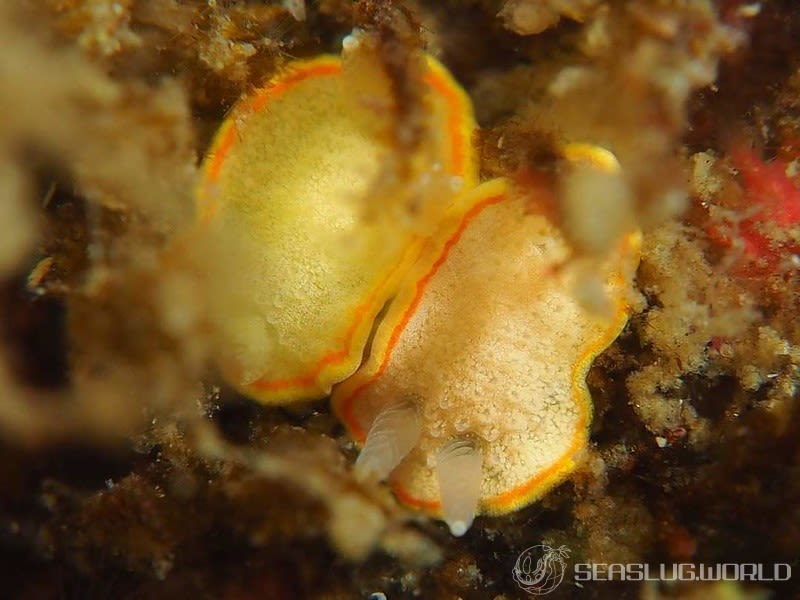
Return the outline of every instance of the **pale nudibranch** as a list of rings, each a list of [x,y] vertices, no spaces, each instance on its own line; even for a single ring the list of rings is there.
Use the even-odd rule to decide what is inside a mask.
[[[386,170],[398,153],[388,139],[396,118],[392,108],[394,100],[388,80],[367,52],[359,52],[359,37],[348,38],[343,59],[331,55],[292,63],[263,87],[239,101],[220,128],[205,159],[197,197],[199,220],[207,246],[208,298],[218,362],[226,379],[243,393],[267,404],[322,397],[357,368],[375,319],[455,195],[477,185],[477,165],[472,144],[475,124],[470,100],[444,67],[430,57],[422,57],[427,137],[407,163],[418,169],[400,177]],[[391,210],[404,200],[389,197],[393,188],[415,194],[414,204],[433,209],[427,231],[411,211]],[[386,185],[394,177],[400,185]]]
[[[601,265],[605,292],[614,309],[608,314],[592,314],[575,299],[570,269],[559,268],[569,260],[570,248],[557,227],[505,181],[493,179],[461,197],[439,234],[431,238],[375,331],[369,355],[356,373],[333,390],[333,406],[354,439],[364,445],[355,467],[360,477],[387,480],[404,503],[444,518],[454,535],[463,535],[477,513],[495,515],[514,511],[538,498],[573,471],[587,445],[592,405],[585,378],[593,359],[616,338],[627,320],[630,288],[638,259],[638,233],[629,234]],[[563,151],[567,160],[587,160],[602,169],[609,153],[576,144]]]

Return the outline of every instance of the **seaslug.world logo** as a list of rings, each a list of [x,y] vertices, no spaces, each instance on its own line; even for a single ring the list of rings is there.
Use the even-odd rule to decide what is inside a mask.
[[[645,581],[665,582],[684,581],[702,581],[783,582],[792,578],[792,566],[788,563],[730,563],[702,564],[686,563],[664,564],[632,563],[575,563],[572,569],[572,582],[579,586],[587,582],[622,581],[640,582]],[[519,555],[512,571],[513,577],[522,590],[534,596],[546,595],[554,590],[563,582],[567,569],[566,560],[571,552],[566,546],[554,547],[543,544],[527,548]]]
[[[513,568],[513,578],[523,590],[533,595],[546,595],[558,587],[563,581],[566,568],[566,559],[571,551],[565,546],[554,548],[548,545],[537,545],[528,548],[520,554]]]
[[[652,565],[645,563],[576,563],[574,567],[574,578],[575,582],[594,581],[749,581],[772,582],[788,581],[791,577],[791,566],[787,563],[764,564],[760,563],[719,563],[710,565],[689,563],[661,564]]]

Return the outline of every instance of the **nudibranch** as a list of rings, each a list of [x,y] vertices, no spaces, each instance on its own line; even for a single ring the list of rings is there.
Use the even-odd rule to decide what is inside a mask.
[[[330,56],[294,62],[262,88],[238,102],[220,128],[206,158],[197,198],[199,218],[210,251],[208,261],[209,299],[219,363],[226,379],[246,395],[268,404],[321,397],[358,367],[374,320],[418,254],[428,233],[394,214],[381,178],[393,177],[385,170],[394,150],[385,133],[392,127],[394,97],[383,73],[354,52],[356,65],[349,69],[348,60]],[[413,189],[423,207],[440,206],[437,222],[457,193],[477,185],[477,169],[472,143],[475,124],[470,101],[442,65],[425,56],[424,84],[428,138],[408,164],[422,166],[394,188]],[[380,210],[366,210],[379,202]],[[351,50],[359,45],[351,39]]]
[[[617,337],[627,319],[629,291],[638,257],[638,235],[630,234],[601,266],[605,292],[614,308],[611,314],[592,314],[573,297],[570,270],[559,268],[568,261],[571,249],[544,209],[539,212],[504,180],[493,180],[460,197],[438,235],[432,237],[375,331],[369,355],[356,373],[333,390],[333,406],[352,436],[363,447],[356,464],[357,474],[376,479],[388,478],[397,496],[408,505],[442,517],[456,536],[465,533],[477,512],[493,515],[511,512],[533,501],[571,474],[587,445],[592,406],[585,378],[593,359]],[[574,145],[563,154],[602,163],[605,155]]]

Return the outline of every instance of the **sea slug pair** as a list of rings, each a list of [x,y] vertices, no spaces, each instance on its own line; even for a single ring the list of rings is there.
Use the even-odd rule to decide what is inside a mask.
[[[400,500],[444,519],[454,535],[463,535],[477,513],[498,514],[513,511],[540,496],[572,471],[587,443],[592,409],[584,377],[593,359],[615,339],[628,317],[626,300],[638,254],[635,233],[624,239],[602,265],[604,288],[614,310],[601,316],[588,311],[573,297],[570,270],[557,268],[570,258],[570,248],[558,228],[502,179],[479,184],[472,140],[476,128],[469,98],[440,64],[426,56],[427,138],[409,164],[418,166],[401,183],[411,187],[424,216],[392,209],[402,201],[381,196],[394,149],[385,136],[393,118],[391,89],[380,81],[381,72],[354,72],[349,63],[366,69],[358,40],[348,44],[356,59],[327,57],[293,63],[264,87],[240,101],[222,125],[206,159],[198,197],[200,224],[217,257],[209,264],[210,300],[221,371],[243,393],[267,404],[322,397],[332,392],[333,407],[355,440],[364,446],[355,468],[361,478],[388,479]],[[598,151],[602,164],[610,153]]]

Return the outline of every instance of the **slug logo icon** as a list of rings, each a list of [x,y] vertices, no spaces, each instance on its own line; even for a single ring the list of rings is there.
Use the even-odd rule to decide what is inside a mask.
[[[526,549],[519,556],[512,571],[514,579],[523,590],[532,595],[545,595],[553,591],[562,583],[566,567],[565,561],[570,551],[565,545],[555,549],[548,545],[537,545]]]

